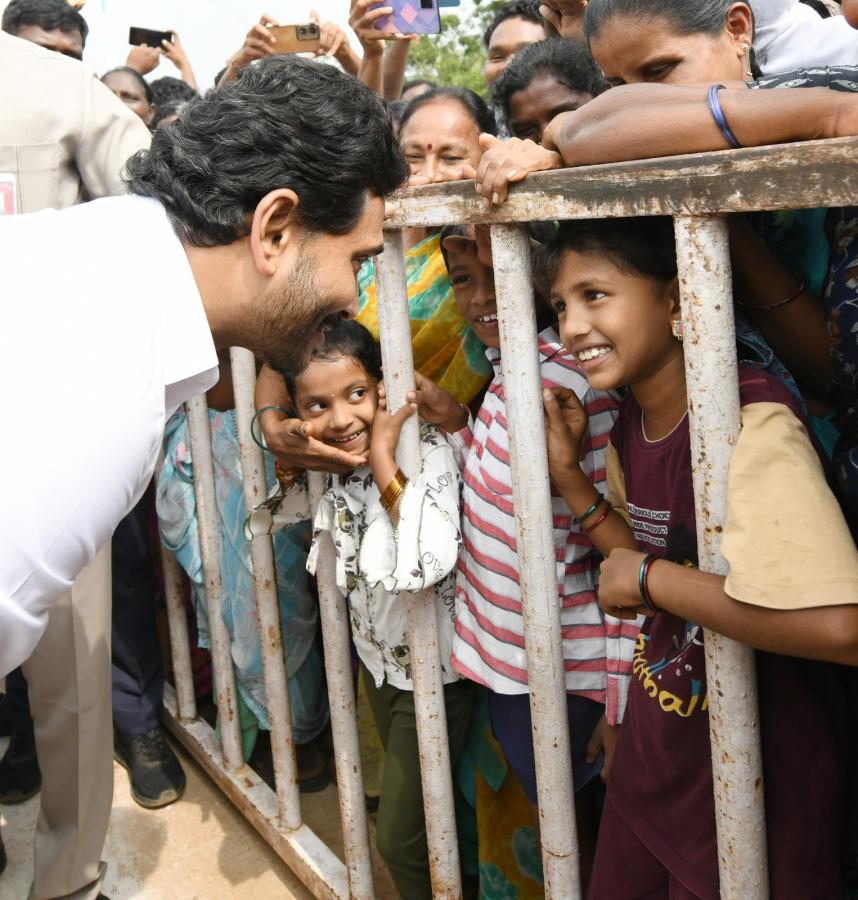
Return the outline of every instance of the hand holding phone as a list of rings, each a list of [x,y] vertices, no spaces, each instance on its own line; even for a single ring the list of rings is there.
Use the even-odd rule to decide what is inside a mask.
[[[320,48],[320,40],[321,36],[319,24],[314,21],[303,24],[271,26],[269,30],[274,38],[274,52],[278,54],[305,53],[317,54]]]
[[[160,31],[136,27],[131,27],[129,31],[129,44],[134,45],[145,45],[151,48],[162,48],[162,42],[167,41],[171,43],[174,41],[174,34],[170,31]]]
[[[154,48],[147,45],[138,45],[132,47],[127,57],[125,65],[135,70],[143,76],[153,71],[159,65],[163,51],[160,47]]]
[[[374,27],[380,31],[399,34],[440,34],[441,27],[438,0],[384,0],[384,2],[377,4],[376,8],[381,6],[390,7],[393,11],[390,15],[381,17],[374,22]]]
[[[375,26],[375,22],[390,16],[393,8],[384,2],[379,4],[379,0],[352,0],[349,20],[349,24],[357,37],[366,55],[383,55],[384,41],[399,40],[413,40],[412,35],[407,36],[379,30]]]

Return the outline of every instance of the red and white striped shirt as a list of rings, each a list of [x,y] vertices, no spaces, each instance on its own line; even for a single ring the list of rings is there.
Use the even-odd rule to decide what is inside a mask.
[[[455,637],[453,647],[453,666],[461,674],[501,694],[528,693],[528,684],[517,554],[517,544],[502,373],[499,351],[490,349],[486,352],[496,372],[475,422],[451,437],[463,448],[463,549],[458,562]],[[607,719],[612,725],[622,720],[638,626],[603,614],[596,595],[601,557],[584,531],[573,523],[573,516],[561,495],[552,487],[555,552],[567,690],[606,704]],[[614,395],[593,390],[552,327],[538,335],[542,386],[574,389],[589,415],[589,433],[582,448],[582,468],[601,492],[605,493],[607,444],[619,405]]]

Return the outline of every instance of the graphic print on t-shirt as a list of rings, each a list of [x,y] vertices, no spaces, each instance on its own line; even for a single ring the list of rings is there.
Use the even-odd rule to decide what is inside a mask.
[[[687,718],[697,710],[704,711],[708,708],[703,657],[703,633],[699,625],[670,616],[673,635],[670,643],[658,641],[650,648],[651,635],[646,629],[638,636],[633,663],[633,673],[642,684],[644,691],[650,699],[656,700],[662,711]],[[671,522],[671,511],[654,509],[628,502],[630,521],[636,540],[642,547],[672,561],[696,568],[697,562],[696,537],[682,520]],[[662,655],[654,662],[649,662],[659,649]]]
[[[628,502],[628,510],[632,529],[636,540],[653,548],[653,550],[664,551],[667,546],[668,527],[670,519],[670,510],[655,510],[644,508]]]

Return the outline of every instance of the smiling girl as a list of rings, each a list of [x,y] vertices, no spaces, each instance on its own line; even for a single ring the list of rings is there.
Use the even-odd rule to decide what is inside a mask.
[[[703,627],[759,649],[756,653],[772,897],[780,898],[837,897],[844,779],[844,694],[833,667],[814,659],[856,664],[858,655],[858,557],[795,399],[780,382],[761,370],[739,365],[742,428],[730,467],[722,552],[731,567],[727,577],[699,572],[677,273],[671,220],[643,219],[563,223],[541,260],[564,343],[581,364],[592,387],[604,390],[629,385],[608,447],[608,500],[603,499],[578,464],[588,416],[572,391],[545,391],[551,479],[604,555],[599,591],[602,608],[620,617],[642,614],[648,617],[637,642],[628,707],[613,762],[590,896],[594,898],[719,898]]]
[[[377,819],[377,845],[403,898],[431,898],[431,893],[405,604],[400,592],[435,587],[442,671],[451,759],[455,763],[468,727],[472,705],[472,688],[451,666],[455,567],[460,543],[459,498],[461,479],[452,447],[438,430],[425,423],[421,428],[421,476],[410,482],[397,467],[395,453],[402,425],[416,410],[407,404],[391,416],[379,400],[381,365],[379,348],[366,328],[353,321],[341,320],[328,331],[303,374],[286,381],[299,418],[305,421],[305,434],[355,456],[367,455],[369,463],[343,475],[332,474],[316,514],[313,542],[307,568],[315,573],[320,532],[330,532],[337,554],[337,585],[349,602],[352,634],[376,724],[387,754]],[[248,530],[255,536],[311,516],[304,472],[278,468],[279,490],[248,519]]]
[[[463,548],[458,567],[453,665],[460,674],[486,688],[493,732],[531,805],[532,820],[538,822],[537,791],[517,545],[517,532],[509,457],[509,439],[493,268],[487,228],[449,227],[442,232],[442,246],[460,313],[483,342],[495,373],[478,413],[472,422],[451,397],[422,378],[413,397],[421,414],[446,430],[463,454]],[[598,775],[607,776],[625,706],[637,627],[600,611],[595,592],[601,556],[558,492],[553,490],[551,504],[569,722],[584,877],[592,861],[594,831],[585,813],[588,801],[597,793]],[[607,437],[616,416],[617,401],[614,395],[592,389],[551,325],[551,311],[540,301],[544,327],[537,337],[542,386],[574,391],[589,412],[589,426],[580,464],[591,486],[604,490]]]

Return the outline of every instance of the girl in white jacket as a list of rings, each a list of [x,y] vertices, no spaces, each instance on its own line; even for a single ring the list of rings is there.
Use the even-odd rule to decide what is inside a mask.
[[[467,731],[472,705],[471,684],[460,680],[450,661],[454,629],[455,569],[461,540],[459,505],[461,478],[454,451],[442,432],[423,422],[420,432],[422,467],[419,477],[409,481],[397,467],[395,453],[402,425],[416,410],[410,404],[391,414],[379,404],[380,350],[368,331],[356,322],[343,320],[330,329],[304,372],[286,381],[298,416],[306,422],[305,434],[367,459],[367,464],[345,474],[331,474],[322,500],[316,512],[308,569],[314,573],[321,531],[331,532],[336,552],[338,586],[349,602],[353,636],[378,730],[387,753],[378,816],[378,846],[403,898],[431,897],[414,709],[410,648],[407,635],[403,591],[418,591],[434,586],[451,758],[455,761]],[[311,516],[305,476],[301,471],[278,469],[279,488],[253,513],[246,526],[251,535],[268,532]]]

